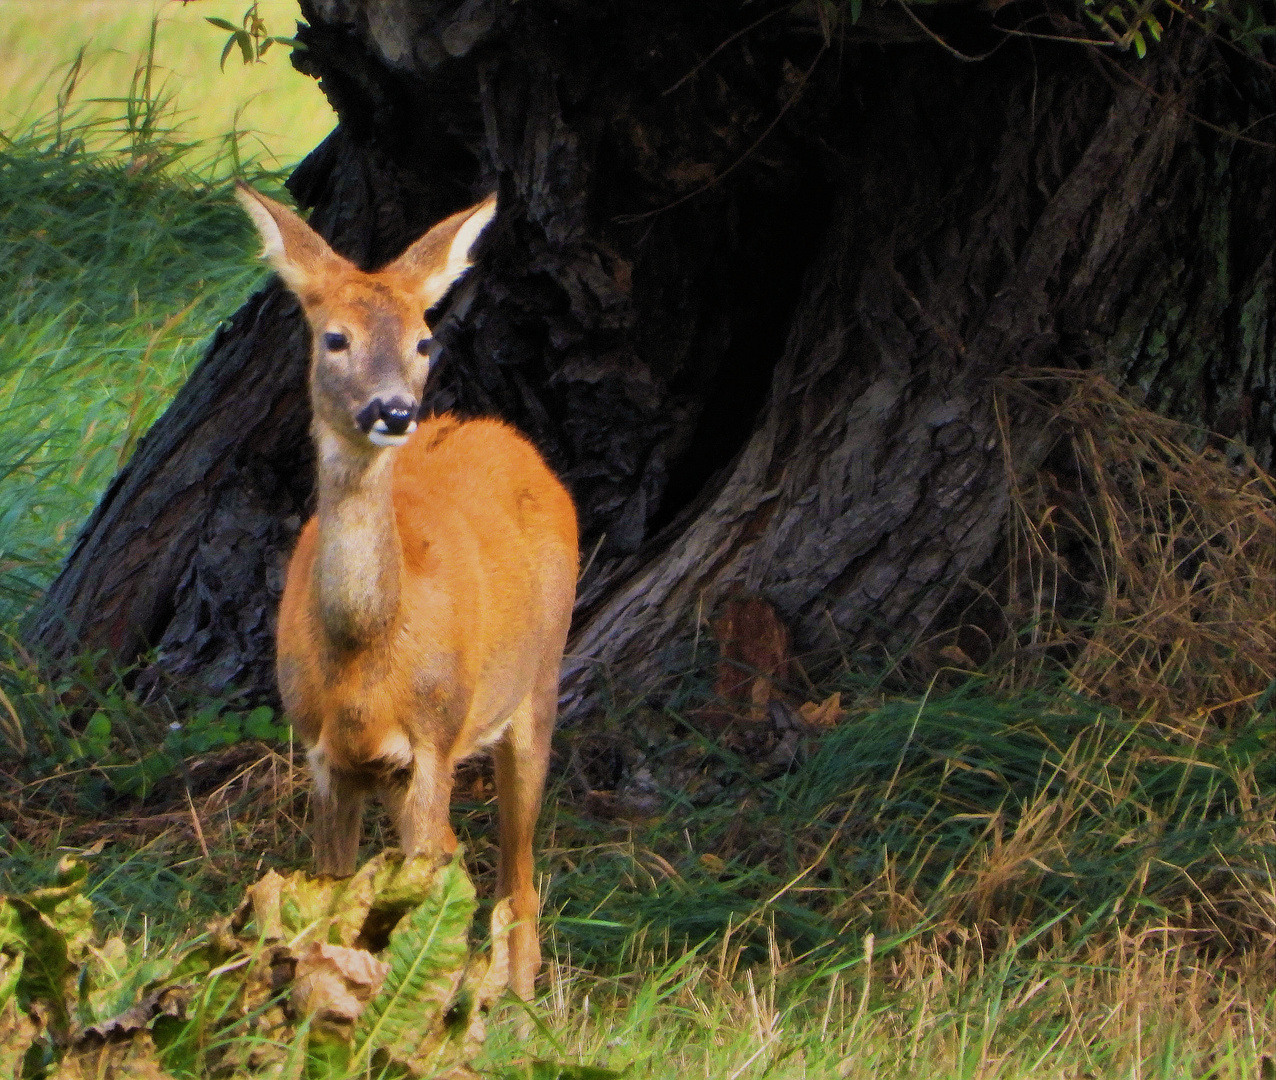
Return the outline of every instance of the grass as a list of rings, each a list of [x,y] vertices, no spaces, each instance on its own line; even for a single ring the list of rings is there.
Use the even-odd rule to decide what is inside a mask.
[[[51,579],[70,541],[109,480],[197,362],[211,332],[263,278],[248,226],[228,195],[233,158],[156,126],[170,121],[157,101],[138,95],[120,101],[120,116],[92,116],[66,108],[10,136],[0,161],[0,288],[8,299],[0,319],[0,617],[7,626]]]
[[[0,132],[23,131],[55,110],[62,79],[84,49],[77,96],[91,117],[112,117],[122,89],[130,85],[139,49],[147,40],[152,19],[158,19],[155,46],[154,88],[172,98],[187,136],[212,145],[234,129],[243,133],[247,151],[273,168],[287,167],[317,145],[333,126],[333,116],[315,81],[292,70],[285,47],[268,50],[261,63],[244,65],[237,52],[227,59],[224,74],[217,61],[228,34],[207,24],[206,17],[217,17],[239,25],[250,0],[201,0],[196,4],[172,0],[58,0],[53,6],[36,0],[0,0]],[[258,0],[259,12],[272,35],[292,35],[301,16],[295,0]]]
[[[1269,1077],[1276,1025],[1270,968],[1276,953],[1276,761],[1271,693],[1232,704],[1226,725],[1166,723],[1164,702],[1122,711],[1053,690],[998,690],[980,677],[937,678],[925,693],[891,693],[847,667],[823,680],[852,706],[837,727],[804,737],[788,764],[761,763],[697,729],[706,679],[694,672],[660,702],[621,703],[587,731],[563,732],[541,836],[547,967],[531,1036],[520,1035],[511,1004],[476,1065],[489,1076],[555,1076],[535,1058],[626,1070],[629,1077]],[[17,619],[44,587],[103,487],[196,361],[210,333],[260,280],[253,239],[226,186],[236,162],[224,146],[172,131],[154,97],[135,92],[115,114],[63,110],[10,133],[0,156],[0,282],[10,300],[0,322],[0,626],[10,644],[0,651],[0,889],[17,894],[43,881],[58,851],[78,850],[91,866],[87,890],[123,978],[175,953],[267,870],[305,864],[306,784],[286,737],[220,703],[141,703],[87,680],[48,685],[12,641]],[[482,894],[495,879],[490,776],[467,772],[454,813]],[[645,779],[647,799],[602,814],[591,800],[591,777],[609,771]],[[370,826],[369,851],[389,839],[381,818]]]

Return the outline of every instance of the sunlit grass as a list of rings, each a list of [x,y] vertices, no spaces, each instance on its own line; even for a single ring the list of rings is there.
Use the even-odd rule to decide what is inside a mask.
[[[334,117],[316,82],[292,69],[286,48],[274,46],[259,63],[244,66],[236,50],[220,72],[219,59],[227,34],[205,22],[212,15],[239,25],[249,0],[201,0],[195,3],[161,0],[0,0],[0,131],[11,136],[54,110],[63,78],[83,47],[85,56],[75,99],[88,104],[90,116],[110,116],[116,111],[110,101],[127,92],[139,53],[145,49],[153,16],[158,18],[153,89],[171,95],[187,138],[215,142],[234,129],[244,133],[245,151],[273,168],[292,164],[320,142],[334,126]],[[271,34],[290,36],[301,16],[295,0],[260,0],[259,10]],[[108,99],[95,106],[92,99]]]
[[[50,8],[28,0],[0,0],[0,286],[7,300],[0,318],[0,620],[9,625],[52,579],[77,531],[106,487],[197,362],[218,323],[231,314],[263,276],[249,227],[230,196],[230,179],[244,173],[271,188],[282,180],[277,163],[293,161],[317,144],[332,126],[332,113],[313,81],[291,70],[283,46],[268,51],[264,63],[243,67],[236,49],[222,75],[217,61],[227,34],[204,21],[211,14],[238,23],[243,13],[224,4],[137,3],[67,0],[54,6],[56,34],[49,34]],[[272,33],[292,33],[294,8],[283,0],[267,0],[260,9]]]
[[[8,299],[0,315],[0,611],[12,612],[48,581],[101,492],[195,365],[217,323],[232,312],[261,277],[249,232],[231,198],[226,181],[181,173],[174,160],[146,158],[139,167],[126,156],[85,150],[68,141],[50,145],[28,135],[0,154],[0,288]],[[181,147],[165,148],[180,160]]]

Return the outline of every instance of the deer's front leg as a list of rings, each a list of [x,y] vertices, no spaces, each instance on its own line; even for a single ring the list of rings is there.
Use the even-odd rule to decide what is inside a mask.
[[[556,681],[552,689],[535,692],[519,707],[494,751],[500,834],[498,896],[509,896],[515,921],[510,933],[510,988],[526,1001],[532,1000],[541,959],[538,924],[539,896],[534,877],[533,841],[547,769],[556,702]]]
[[[443,755],[428,748],[415,748],[413,763],[383,787],[383,798],[395,823],[402,849],[407,856],[445,854],[453,852],[457,846],[457,840],[450,826],[449,817],[452,771],[449,763]]]
[[[317,874],[341,877],[352,875],[355,871],[362,826],[364,793],[362,785],[354,778],[332,770],[321,752],[316,749],[308,755],[314,783],[313,805],[315,822],[314,843]]]

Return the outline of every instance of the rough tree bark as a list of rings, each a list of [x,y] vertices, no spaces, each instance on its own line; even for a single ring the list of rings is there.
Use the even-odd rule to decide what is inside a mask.
[[[1160,409],[1245,441],[1270,468],[1274,443],[1273,274],[1272,125],[1250,126],[1274,110],[1263,70],[1191,30],[1176,26],[1144,62],[1026,38],[1006,41],[973,9],[926,11],[927,29],[902,9],[868,8],[860,26],[829,25],[819,7],[667,2],[302,0],[307,50],[293,61],[321,79],[341,124],[292,176],[290,190],[337,249],[370,267],[392,256],[431,222],[495,186],[502,208],[476,271],[439,316],[442,359],[428,390],[435,407],[504,414],[534,437],[574,490],[592,563],[583,581],[564,688],[568,712],[587,712],[598,671],[642,683],[678,662],[701,614],[738,589],[765,594],[792,624],[802,647],[904,647],[930,626],[957,585],[986,568],[999,539],[1008,493],[992,385],[1009,370],[1040,365],[1097,366]],[[284,558],[311,497],[304,336],[295,305],[273,284],[251,299],[214,341],[204,362],[104,497],[29,631],[29,640],[55,660],[92,647],[125,664],[155,648],[161,668],[213,688],[270,692],[271,626]],[[1001,418],[1025,456],[1017,465],[1032,468],[1031,416]],[[966,64],[934,41],[932,30],[965,49],[1003,42],[988,60]]]

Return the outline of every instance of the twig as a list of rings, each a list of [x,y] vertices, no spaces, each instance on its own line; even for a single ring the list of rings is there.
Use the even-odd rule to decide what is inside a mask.
[[[772,132],[791,107],[800,97],[805,85],[828,48],[827,44],[821,46],[815,58],[773,120],[762,133],[730,166],[698,188],[675,200],[659,208],[639,214],[617,216],[614,220],[621,224],[631,224],[658,215],[676,207],[702,194],[724,179],[753,154],[760,145]]]
[[[974,56],[966,54],[952,46],[927,26],[910,8],[904,0],[896,0],[900,7],[919,28],[946,51],[959,60],[965,62],[979,62],[987,59],[1000,49],[1005,42],[1001,41],[985,54]]]
[[[731,35],[722,42],[681,78],[662,92],[662,96],[667,96],[675,91],[693,77],[724,49],[738,39],[787,9],[781,6]]]

